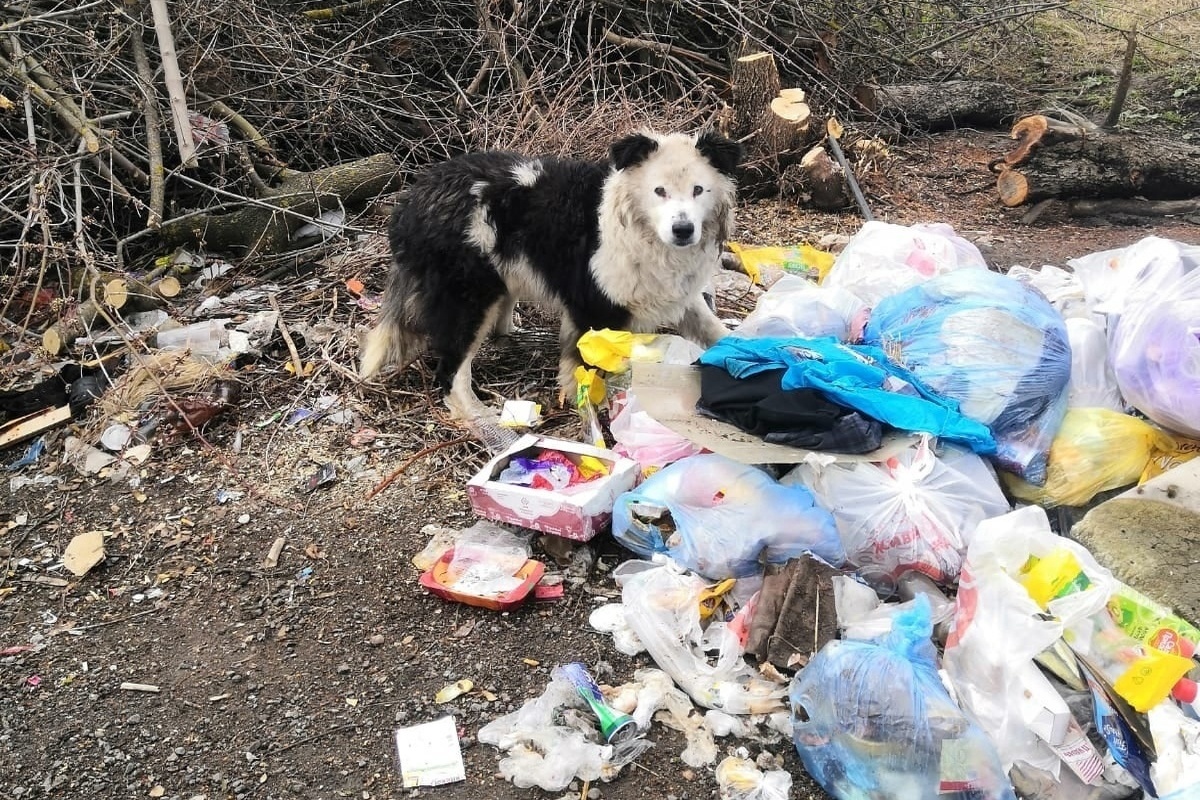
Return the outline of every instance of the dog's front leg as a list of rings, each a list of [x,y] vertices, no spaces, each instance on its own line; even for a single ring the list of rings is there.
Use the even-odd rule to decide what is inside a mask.
[[[678,326],[680,335],[706,347],[710,347],[722,338],[728,335],[729,331],[721,321],[710,309],[701,295],[696,295],[690,302]]]
[[[561,322],[559,335],[560,353],[558,377],[559,395],[558,399],[560,405],[570,404],[574,405],[576,398],[577,384],[575,376],[575,369],[584,364],[579,352],[578,342],[582,332],[570,317],[569,313],[564,311]]]

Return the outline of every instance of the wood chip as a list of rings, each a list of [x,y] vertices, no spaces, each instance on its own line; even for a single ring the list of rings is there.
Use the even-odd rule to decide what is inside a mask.
[[[122,690],[150,693],[160,693],[160,687],[156,685],[131,682],[122,682],[119,687]]]
[[[103,561],[105,556],[104,543],[104,531],[94,530],[76,535],[68,545],[63,554],[63,562],[65,567],[76,576],[81,577],[98,564]]]
[[[286,543],[286,537],[281,536],[274,541],[268,553],[263,562],[263,568],[275,568],[278,564],[281,552]]]

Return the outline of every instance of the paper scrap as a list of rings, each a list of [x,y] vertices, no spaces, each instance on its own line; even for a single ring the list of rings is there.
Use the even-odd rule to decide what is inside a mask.
[[[454,717],[447,716],[429,723],[395,729],[395,743],[402,786],[408,788],[423,786],[437,786],[465,780],[466,776]]]
[[[104,531],[94,530],[76,535],[69,543],[63,555],[64,566],[74,575],[81,577],[104,559]]]

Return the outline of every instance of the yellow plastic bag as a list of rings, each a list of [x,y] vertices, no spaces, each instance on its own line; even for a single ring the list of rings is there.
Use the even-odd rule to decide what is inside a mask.
[[[658,337],[654,334],[638,334],[625,331],[603,329],[586,331],[578,340],[578,348],[581,356],[586,363],[610,373],[619,373],[628,368],[629,361],[638,348],[651,345]]]
[[[1016,498],[1048,507],[1061,505],[1082,506],[1100,492],[1137,483],[1152,461],[1177,450],[1175,438],[1140,419],[1103,408],[1069,409],[1050,447],[1046,483],[1041,487],[1034,486],[1008,473],[1002,475],[1005,487]]]
[[[739,258],[743,270],[754,283],[764,287],[769,286],[785,274],[797,275],[821,282],[834,264],[835,256],[806,244],[789,247],[749,247],[730,241],[727,247]]]
[[[1188,438],[1175,436],[1175,448],[1169,451],[1158,451],[1152,456],[1139,480],[1139,485],[1161,474],[1174,467],[1200,456],[1200,439]]]

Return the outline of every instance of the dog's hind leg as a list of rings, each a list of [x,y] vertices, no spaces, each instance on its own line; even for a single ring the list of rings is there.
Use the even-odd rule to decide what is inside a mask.
[[[385,307],[377,326],[370,331],[362,342],[359,371],[360,379],[369,380],[387,365],[395,364],[402,368],[408,365],[419,356],[422,348],[421,337],[406,328],[399,320],[400,315]]]
[[[439,357],[439,362],[436,373],[437,379],[446,393],[445,401],[453,416],[465,420],[488,415],[488,409],[476,396],[473,388],[472,361],[488,334],[494,327],[497,315],[506,301],[502,298],[491,301],[490,305],[477,305],[462,310],[462,315],[448,321],[448,325],[434,335],[433,347]]]
[[[729,331],[721,321],[710,309],[701,295],[696,295],[689,303],[680,322],[677,327],[680,335],[705,347],[710,347],[722,338],[728,335]]]
[[[504,337],[512,335],[514,331],[514,315],[517,303],[515,296],[511,294],[507,294],[501,301],[501,302],[493,328],[493,334],[497,337]]]

